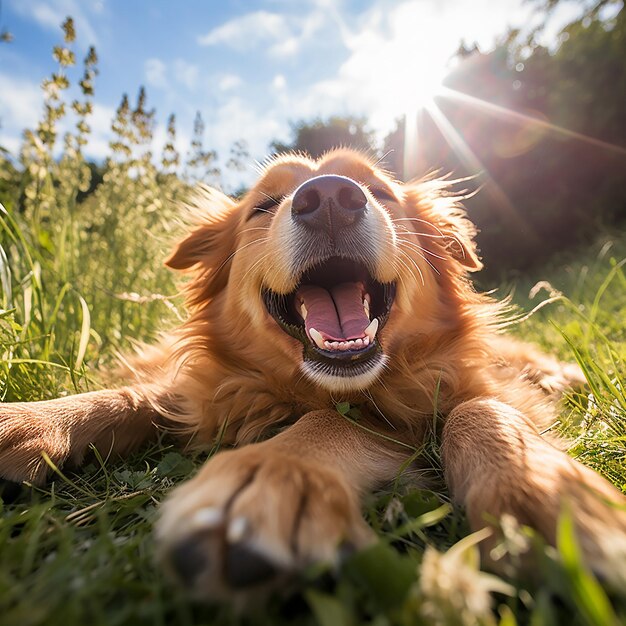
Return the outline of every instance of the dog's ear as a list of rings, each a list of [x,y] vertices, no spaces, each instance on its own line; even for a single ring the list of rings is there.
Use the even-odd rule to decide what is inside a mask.
[[[190,233],[177,244],[165,263],[168,267],[178,270],[187,270],[193,268],[198,271],[198,280],[204,284],[204,294],[208,295],[215,293],[225,286],[230,268],[230,259],[235,251],[237,226],[239,219],[234,201],[215,189],[201,187],[186,207],[193,223]],[[206,290],[210,284],[209,294]]]
[[[405,196],[420,221],[420,228],[424,229],[428,238],[424,243],[431,242],[437,245],[468,272],[475,272],[481,270],[483,265],[478,255],[475,239],[477,232],[475,225],[468,219],[466,211],[460,203],[458,198],[447,193],[447,180],[427,180],[405,186]]]

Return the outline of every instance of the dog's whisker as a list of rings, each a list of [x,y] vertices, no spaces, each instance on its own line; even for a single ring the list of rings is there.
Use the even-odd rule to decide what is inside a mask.
[[[446,257],[437,254],[426,248],[425,248],[414,242],[403,238],[398,236],[398,241],[402,242],[403,245],[408,245],[426,254],[428,254],[438,259],[446,261]]]
[[[374,162],[374,167],[376,167],[381,163],[383,162],[386,157],[390,154],[394,152],[394,148],[390,149]]]
[[[411,247],[415,244],[411,244],[411,242],[403,241],[398,241],[400,249],[404,248],[405,254],[414,261],[408,251],[413,251],[417,252],[420,258],[429,265],[434,272],[440,275],[440,272],[427,257],[423,254],[423,250],[419,246],[415,247]]]
[[[398,265],[399,264],[403,266],[406,270],[409,276],[415,277],[415,273],[404,263],[400,257],[396,257],[394,267],[394,271],[399,281],[404,288],[407,293],[410,292],[404,279],[403,273]]]
[[[269,256],[269,253],[265,253],[253,264],[250,266],[243,276],[241,280],[243,282],[250,273],[254,271],[254,269],[260,265],[260,264],[264,263]]]
[[[216,274],[238,253],[252,245],[257,244],[263,243],[267,242],[269,238],[265,236],[265,238],[256,239],[243,245],[238,248],[227,257],[218,267],[214,272]]]
[[[260,213],[266,213],[272,215],[274,215],[274,211],[269,210],[261,207],[254,207],[254,211]]]
[[[242,234],[253,231],[260,230],[265,231],[269,231],[271,227],[267,226],[264,226],[260,227],[253,227],[247,228],[241,231],[240,234]]]
[[[394,267],[395,274],[396,274],[399,281],[402,286],[407,293],[410,293],[410,290],[408,289],[401,271],[399,270],[397,266]],[[408,270],[410,269],[405,265],[406,268],[410,275],[413,276],[413,272]],[[396,261],[401,261],[398,259],[396,259]]]
[[[426,287],[425,286],[425,281],[423,273],[415,261],[408,253],[401,249],[399,249],[400,255],[397,260],[405,267],[408,272],[410,276],[417,278],[415,274],[411,269],[402,259],[404,258],[408,260],[414,266],[418,273],[422,286]]]

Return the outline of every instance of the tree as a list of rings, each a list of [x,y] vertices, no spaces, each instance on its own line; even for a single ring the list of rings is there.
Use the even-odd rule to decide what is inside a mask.
[[[217,155],[216,151],[204,149],[204,139],[205,125],[200,111],[197,110],[194,122],[192,139],[190,149],[187,155],[183,177],[185,181],[191,184],[199,182],[203,182],[209,184],[215,184],[219,181],[220,175],[220,170],[216,165]]]
[[[316,158],[332,149],[340,147],[348,147],[372,154],[377,152],[373,133],[366,128],[365,118],[333,116],[325,120],[318,118],[311,121],[302,121],[291,124],[292,139],[290,143],[275,141],[270,144],[270,149],[277,154],[288,152],[300,152]]]
[[[230,149],[230,155],[226,165],[227,168],[240,172],[246,170],[246,165],[250,158],[247,141],[243,139],[239,139],[233,143]]]
[[[166,175],[173,174],[177,172],[180,162],[180,156],[175,144],[176,144],[176,121],[175,114],[171,114],[168,119],[166,132],[167,134],[165,143],[163,147],[161,159],[162,173]]]

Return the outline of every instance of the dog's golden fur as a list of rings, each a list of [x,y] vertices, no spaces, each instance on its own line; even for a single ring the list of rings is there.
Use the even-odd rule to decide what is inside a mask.
[[[176,490],[165,504],[157,533],[168,563],[202,596],[243,587],[280,572],[290,572],[316,560],[336,561],[341,542],[362,546],[372,537],[359,513],[359,495],[395,477],[411,451],[391,439],[418,448],[431,429],[434,407],[441,420],[440,437],[445,476],[453,497],[466,506],[474,529],[508,512],[554,541],[557,520],[564,502],[573,508],[581,543],[589,564],[609,580],[625,582],[626,518],[623,496],[600,476],[577,463],[539,434],[553,420],[555,396],[570,384],[583,380],[576,367],[558,362],[528,346],[498,333],[504,308],[490,297],[476,293],[466,275],[481,268],[473,240],[475,229],[444,181],[429,180],[403,185],[392,180],[363,155],[340,149],[315,162],[302,156],[283,156],[270,162],[251,191],[238,203],[215,191],[202,190],[188,209],[195,223],[167,260],[169,266],[190,274],[186,289],[189,318],[182,326],[129,361],[125,387],[52,401],[0,406],[0,475],[13,480],[44,481],[47,467],[40,458],[43,450],[57,463],[80,463],[90,444],[124,453],[163,427],[205,446],[220,440],[237,448],[214,456],[195,478]],[[265,289],[279,295],[293,292],[301,276],[300,262],[307,242],[294,236],[293,192],[307,181],[339,174],[358,186],[367,199],[367,217],[362,227],[367,234],[373,280],[397,286],[388,321],[376,338],[382,348],[380,366],[347,378],[309,368],[303,362],[303,344],[272,319],[261,295]],[[360,407],[360,425],[344,419],[334,408],[339,400]],[[202,553],[207,561],[191,571],[175,554]],[[256,576],[244,574],[251,563],[268,566]],[[276,208],[257,210],[266,197],[276,198]],[[234,546],[246,546],[233,557]]]

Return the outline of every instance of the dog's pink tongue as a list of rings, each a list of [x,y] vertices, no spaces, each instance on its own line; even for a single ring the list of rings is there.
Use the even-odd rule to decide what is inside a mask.
[[[370,323],[363,306],[363,288],[361,283],[344,283],[335,286],[329,291],[318,286],[308,285],[301,287],[296,294],[296,302],[303,302],[308,314],[304,323],[308,332],[312,327],[319,331],[325,340],[334,341],[347,341],[364,337],[364,331]]]

